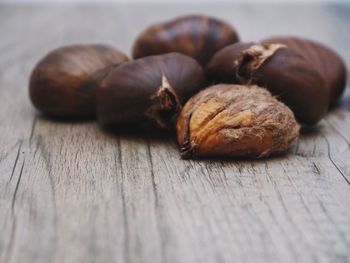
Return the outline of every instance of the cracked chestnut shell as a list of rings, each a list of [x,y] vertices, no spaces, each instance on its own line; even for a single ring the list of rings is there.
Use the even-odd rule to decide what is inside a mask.
[[[184,106],[177,120],[177,130],[178,142],[181,148],[181,154],[182,158],[211,156],[242,157],[250,157],[257,158],[269,156],[271,154],[286,151],[299,134],[299,126],[291,110],[285,105],[273,97],[270,92],[265,89],[254,86],[248,86],[224,84],[219,84],[203,90],[191,98]]]
[[[224,48],[215,54],[207,68],[207,72],[210,79],[215,82],[219,82],[245,84],[254,84],[264,87],[286,104],[291,108],[299,121],[305,124],[315,124],[324,116],[328,109],[330,100],[327,85],[323,77],[317,69],[307,60],[300,54],[283,44],[269,43],[256,44],[254,43],[237,43]]]
[[[161,128],[170,128],[174,118],[188,99],[202,88],[205,81],[205,77],[202,67],[192,58],[179,53],[170,53],[165,55],[151,56],[128,62],[115,69],[102,83],[97,95],[97,115],[99,122],[103,125],[116,125],[122,123],[133,123],[145,120],[150,120]]]
[[[172,52],[177,52],[185,54],[194,58],[203,66],[207,64],[213,54],[217,51],[230,44],[240,41],[234,28],[229,24],[216,18],[200,15],[191,15],[189,16],[183,16],[167,22],[155,24],[149,27],[138,36],[134,44],[132,53],[134,58],[139,58],[147,56],[167,53]]]
[[[104,45],[92,44],[90,45],[72,45],[59,48],[52,51],[39,61],[31,74],[29,88],[29,94],[33,105],[42,112],[50,115],[62,117],[74,117],[91,116],[95,115],[95,92],[100,82],[108,73],[113,68],[127,61],[127,56],[112,47]]]
[[[263,40],[262,42],[273,43],[281,43],[287,45],[291,49],[303,55],[320,73],[324,78],[327,84],[329,90],[330,96],[330,102],[333,106],[341,96],[346,86],[346,67],[344,62],[340,56],[333,50],[326,46],[322,44],[308,39],[295,37],[282,36],[280,37],[271,37]]]

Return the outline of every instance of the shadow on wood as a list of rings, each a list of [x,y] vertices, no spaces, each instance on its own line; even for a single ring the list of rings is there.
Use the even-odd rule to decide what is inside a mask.
[[[74,117],[62,116],[54,116],[41,113],[37,113],[36,116],[39,120],[49,121],[55,123],[70,124],[79,124],[92,122],[96,121],[96,118],[93,116],[79,116]]]
[[[171,139],[176,141],[176,135],[174,130],[162,130],[154,125],[145,122],[141,122],[137,124],[122,124],[118,125],[108,126],[101,127],[101,130],[106,133],[115,136],[120,136],[128,138],[143,138],[152,141],[163,141]]]

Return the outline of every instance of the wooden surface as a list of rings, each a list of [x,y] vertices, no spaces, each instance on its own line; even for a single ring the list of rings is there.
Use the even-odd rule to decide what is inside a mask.
[[[77,122],[59,122],[41,117],[29,103],[27,91],[28,77],[35,63],[48,51],[63,44],[82,42],[99,42],[113,44],[128,53],[135,35],[149,23],[185,13],[204,13],[222,17],[236,26],[243,40],[257,40],[275,34],[292,34],[312,38],[328,44],[338,51],[350,66],[350,6],[217,5],[205,5],[143,6],[139,5],[105,6],[10,7],[0,6],[0,253],[0,263],[19,262],[182,262],[350,262],[350,95],[345,95],[339,108],[334,109],[313,131],[303,135],[287,155],[259,161],[235,160],[221,160],[184,161],[180,159],[178,150],[173,138],[157,138],[106,133],[93,121]]]

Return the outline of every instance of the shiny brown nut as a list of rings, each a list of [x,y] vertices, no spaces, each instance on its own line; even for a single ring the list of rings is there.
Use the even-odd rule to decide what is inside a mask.
[[[192,58],[179,53],[169,53],[165,55],[151,56],[126,63],[115,69],[102,83],[97,95],[97,116],[100,123],[104,125],[114,125],[122,123],[133,123],[145,120],[150,120],[155,123],[161,128],[170,128],[174,118],[182,107],[183,103],[187,101],[191,96],[199,91],[203,87],[205,80],[204,72],[201,66]]]
[[[346,67],[344,62],[340,56],[333,50],[320,43],[307,39],[303,38],[291,37],[272,37],[264,40],[261,42],[274,43],[281,43],[287,45],[291,49],[296,52],[302,54],[320,73],[324,78],[327,84],[330,94],[330,102],[333,106],[335,104],[342,94],[346,86]]]
[[[132,53],[134,58],[139,58],[151,55],[163,54],[170,52],[177,52],[185,54],[194,58],[203,66],[207,64],[213,54],[217,51],[230,44],[236,43],[239,39],[235,30],[230,24],[212,17],[197,15],[190,15],[177,18],[168,22],[160,23],[152,25],[140,34],[134,44]]]
[[[181,148],[181,156],[185,158],[207,156],[222,156],[233,157],[237,156],[258,158],[267,156],[273,153],[282,152],[288,149],[292,142],[298,137],[299,131],[299,126],[295,119],[292,111],[285,105],[273,97],[270,92],[265,89],[254,86],[248,86],[223,84],[219,84],[205,89],[194,96],[185,104],[177,120],[177,128],[178,142]]]
[[[226,47],[215,53],[207,67],[206,73],[208,80],[214,83],[240,83],[236,73],[237,67],[235,62],[239,57],[242,52],[250,48],[255,43],[248,43],[240,42]]]
[[[59,48],[49,53],[42,59],[38,62],[31,75],[30,79],[29,92],[32,103],[37,109],[49,115],[70,117],[85,116],[93,116],[95,113],[95,92],[101,79],[113,68],[128,60],[127,56],[115,49],[111,47],[103,45],[72,45]]]
[[[329,93],[324,79],[315,67],[304,58],[301,54],[297,53],[283,44],[267,43],[263,44],[245,43],[238,43],[229,46],[216,53],[207,68],[207,72],[210,79],[218,82],[248,84],[255,84],[267,88],[273,95],[277,95],[279,99],[288,105],[293,111],[299,121],[305,124],[315,124],[324,116],[328,109],[329,103]]]

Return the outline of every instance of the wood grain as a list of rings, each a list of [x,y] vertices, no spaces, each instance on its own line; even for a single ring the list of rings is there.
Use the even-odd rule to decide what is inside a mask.
[[[173,138],[152,136],[122,132],[112,133],[101,130],[94,121],[60,121],[48,119],[38,114],[30,105],[27,92],[29,74],[38,59],[51,49],[64,44],[100,42],[114,45],[129,53],[134,38],[146,25],[185,13],[204,13],[221,17],[235,25],[244,41],[258,40],[271,35],[284,34],[304,36],[324,42],[338,51],[350,66],[350,6],[308,5],[181,5],[55,6],[0,6],[0,121],[0,262],[224,262],[350,262],[350,92],[345,94],[341,103],[314,128],[303,134],[287,155],[258,161],[240,160],[181,160]]]

